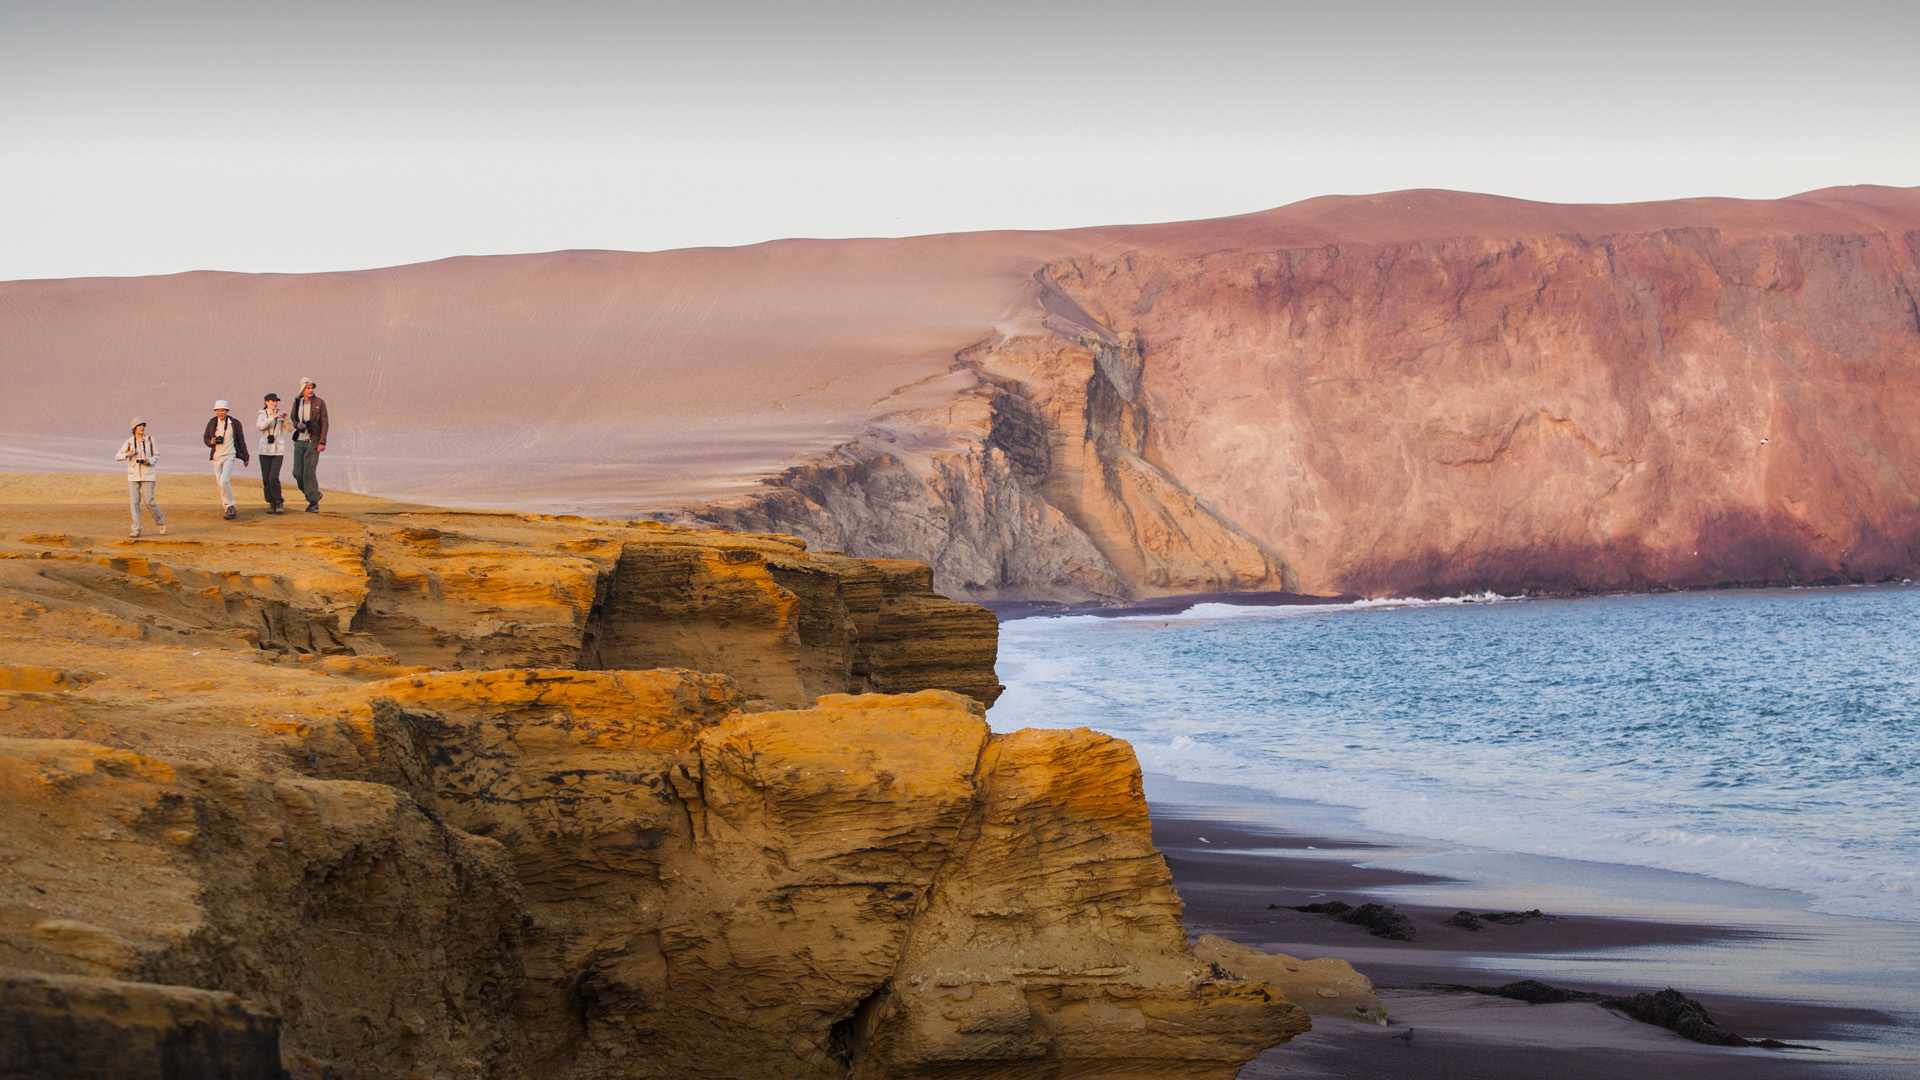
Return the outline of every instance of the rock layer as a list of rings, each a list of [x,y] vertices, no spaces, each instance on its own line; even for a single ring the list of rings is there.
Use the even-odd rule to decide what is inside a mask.
[[[322,523],[263,518],[236,526],[179,510],[164,542],[90,541],[104,510],[12,505],[0,519],[0,969],[0,1006],[26,1016],[38,1041],[92,1023],[104,1047],[218,1036],[229,1058],[274,1041],[296,1075],[407,1075],[448,1078],[1229,1077],[1264,1048],[1307,1028],[1306,1016],[1269,982],[1209,966],[1188,948],[1167,866],[1151,845],[1138,767],[1128,746],[1088,730],[991,734],[981,702],[948,688],[991,680],[991,637],[978,664],[980,610],[927,595],[927,569],[810,553],[787,537],[706,535],[658,526],[398,508],[370,502]],[[487,666],[514,655],[614,662],[645,649],[744,672]],[[105,986],[131,1004],[101,1011],[53,985]],[[884,681],[910,693],[825,693],[798,708],[788,699],[825,686],[862,691]]]
[[[446,510],[338,496],[329,504],[353,512],[206,540],[202,534],[118,540],[119,521],[94,521],[84,533],[34,525],[75,521],[74,514],[49,505],[8,515],[19,525],[0,537],[0,580],[16,613],[56,634],[100,634],[127,640],[251,645],[290,655],[331,656],[373,672],[397,665],[453,669],[501,667],[684,667],[731,672],[753,698],[797,706],[822,693],[948,689],[991,704],[1001,690],[993,674],[998,626],[989,612],[934,594],[926,566],[813,551],[792,536],[741,536],[576,517]],[[0,474],[0,499],[31,508],[53,487],[89,489],[103,502],[123,493],[116,478]],[[167,482],[168,490],[209,486],[199,477]]]
[[[0,968],[0,1076],[9,1080],[56,1077],[62,1080],[143,1080],[273,1078],[281,1068],[277,1020],[231,994],[98,978],[54,975]]]

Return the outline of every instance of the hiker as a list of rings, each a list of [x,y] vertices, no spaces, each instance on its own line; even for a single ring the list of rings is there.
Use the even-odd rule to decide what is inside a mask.
[[[153,442],[146,432],[146,418],[136,416],[130,421],[131,434],[116,455],[116,460],[126,460],[132,523],[130,538],[139,538],[142,530],[142,517],[141,504],[144,498],[160,535],[166,535],[165,518],[156,502],[155,489],[156,478],[155,467],[157,456]]]
[[[293,452],[292,475],[308,502],[306,513],[318,513],[322,495],[317,479],[318,455],[325,451],[328,427],[328,414],[325,402],[316,395],[317,384],[310,378],[303,378],[292,412],[293,428]]]
[[[210,456],[224,509],[223,518],[232,521],[237,515],[231,480],[232,469],[236,458],[244,467],[250,459],[241,426],[229,418],[229,404],[225,399],[214,402],[215,415],[207,422],[202,441],[210,448]]]
[[[284,512],[283,492],[279,474],[288,443],[292,434],[292,421],[290,416],[281,410],[279,395],[267,392],[257,417],[256,428],[263,434],[258,452],[261,459],[262,491],[270,514],[278,515]]]

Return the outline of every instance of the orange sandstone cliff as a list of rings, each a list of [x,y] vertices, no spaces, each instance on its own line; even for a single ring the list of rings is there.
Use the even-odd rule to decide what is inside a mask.
[[[0,477],[0,1022],[0,1072],[118,1077],[127,1062],[171,1062],[194,1075],[448,1077],[1232,1077],[1251,1056],[1307,1027],[1278,986],[1194,957],[1164,861],[1151,845],[1138,768],[1127,745],[1086,730],[991,733],[982,712],[994,693],[992,615],[932,594],[925,568],[813,552],[791,537],[726,535],[641,523],[445,511],[338,495],[333,514],[224,522],[176,501],[168,537],[122,540],[112,478]],[[171,489],[212,494],[203,478]]]

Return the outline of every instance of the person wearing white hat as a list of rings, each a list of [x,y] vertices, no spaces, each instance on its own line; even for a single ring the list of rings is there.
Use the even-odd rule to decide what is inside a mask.
[[[126,460],[132,521],[131,538],[139,538],[143,524],[141,506],[143,499],[150,510],[159,535],[166,535],[166,523],[154,495],[156,479],[155,466],[157,455],[153,440],[146,434],[146,418],[135,416],[130,423],[131,434],[116,455],[116,460]]]
[[[202,441],[210,448],[210,456],[224,509],[223,518],[233,520],[237,515],[231,480],[232,469],[236,459],[244,466],[251,460],[241,426],[229,417],[229,403],[225,400],[217,400],[214,404],[215,415],[207,423]]]

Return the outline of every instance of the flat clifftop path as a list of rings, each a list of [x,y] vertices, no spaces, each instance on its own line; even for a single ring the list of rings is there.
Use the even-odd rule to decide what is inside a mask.
[[[102,468],[134,410],[155,418],[164,461],[183,467],[209,400],[291,389],[260,381],[268,357],[282,384],[312,374],[337,419],[324,473],[354,489],[439,503],[584,511],[796,535],[826,549],[929,563],[938,592],[961,599],[1119,603],[1201,592],[1286,591],[1325,596],[1681,588],[1729,584],[1871,581],[1920,571],[1920,188],[1843,187],[1769,201],[1706,199],[1610,206],[1562,206],[1437,190],[1322,198],[1243,217],[1157,225],[879,240],[785,241],[737,249],[483,257],[345,274],[180,276],[0,283],[0,468]]]
[[[117,476],[0,476],[0,1031],[0,1074],[107,1078],[152,1061],[189,1076],[593,1078],[1231,1077],[1259,1052],[1308,1028],[1307,1015],[1262,975],[1195,958],[1165,861],[1153,846],[1137,761],[1126,744],[1089,730],[990,733],[996,619],[986,610],[933,594],[925,565],[817,552],[791,536],[728,534],[643,522],[443,509],[350,495],[328,496],[329,514],[220,520],[210,476],[160,481],[169,535],[126,540]]]

